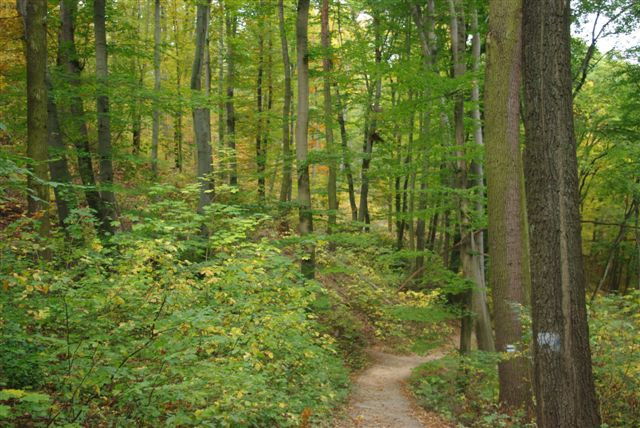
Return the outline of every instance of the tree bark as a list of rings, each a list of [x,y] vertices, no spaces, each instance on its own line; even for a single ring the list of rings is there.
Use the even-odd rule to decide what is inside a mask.
[[[257,110],[256,127],[256,135],[255,139],[256,145],[256,169],[258,189],[258,199],[260,203],[264,203],[265,195],[265,159],[264,147],[262,147],[263,119],[263,73],[264,45],[263,28],[258,28],[258,56],[256,94],[256,106]],[[262,3],[258,6],[262,9]]]
[[[47,124],[47,96],[46,77],[47,55],[46,24],[47,4],[46,0],[30,0],[20,6],[24,17],[25,27],[27,78],[27,155],[29,159],[29,169],[32,174],[28,178],[28,214],[39,216],[39,232],[42,237],[50,236],[50,223],[48,207],[49,203],[48,169]]]
[[[236,120],[235,115],[234,93],[235,77],[234,50],[234,45],[237,26],[237,19],[232,10],[227,6],[225,20],[227,39],[227,88],[226,109],[227,117],[226,121],[227,125],[227,144],[230,152],[229,167],[229,184],[232,186],[238,186],[238,178],[235,129]]]
[[[161,11],[160,0],[154,0],[154,88],[154,96],[152,116],[152,131],[151,154],[151,169],[153,181],[157,180],[158,168],[158,147],[160,118],[160,104],[159,99],[161,83],[161,76],[160,69],[161,59],[160,55],[161,41]]]
[[[517,352],[516,345],[523,342],[523,328],[517,306],[528,307],[527,292],[530,288],[530,280],[524,186],[522,175],[522,161],[520,149],[520,120],[521,52],[522,0],[491,0],[490,4],[485,83],[485,109],[486,159],[489,232],[489,252],[491,259],[489,281],[492,287],[497,350],[501,352]],[[502,360],[498,365],[500,393],[499,400],[503,406],[513,408],[530,408],[532,404],[528,359],[524,356]]]
[[[298,0],[296,29],[298,82],[298,98],[295,134],[296,142],[296,152],[298,183],[299,227],[299,233],[303,237],[313,233],[313,229],[311,205],[311,193],[308,160],[307,158],[308,148],[309,93],[309,68],[308,45],[308,32],[309,0]],[[301,270],[304,276],[310,279],[314,278],[315,264],[315,246],[311,243],[304,244],[306,254],[301,263]]]
[[[96,101],[97,121],[99,168],[100,183],[102,188],[101,193],[105,211],[110,222],[116,220],[117,206],[113,186],[114,181],[112,161],[112,149],[110,123],[110,104],[108,92],[108,57],[106,37],[105,8],[105,0],[94,0],[94,22],[95,44],[96,76],[98,87]]]
[[[198,3],[197,8],[195,49],[190,86],[194,95],[194,104],[192,111],[197,152],[197,175],[200,186],[198,212],[202,212],[204,207],[213,201],[212,165],[210,111],[206,100],[198,99],[202,97],[202,79],[203,69],[208,66],[205,53],[208,48],[207,43],[210,6],[210,0]]]
[[[286,31],[284,13],[283,0],[278,0],[278,18],[284,73],[284,95],[282,119],[282,141],[283,167],[282,180],[279,199],[281,203],[287,202],[291,200],[292,188],[292,158],[290,146],[290,134],[289,123],[291,111],[292,90],[291,81],[291,63],[289,57],[288,45]]]
[[[329,0],[322,0],[321,11],[321,41],[324,52],[323,63],[323,85],[324,107],[324,119],[327,157],[329,155],[329,169],[327,189],[328,193],[328,226],[327,233],[332,233],[335,228],[338,208],[337,189],[337,169],[336,160],[334,155],[335,149],[334,145],[333,122],[331,88],[331,74],[332,70],[331,51],[331,39],[329,25]]]
[[[101,234],[113,234],[113,228],[110,217],[100,194],[97,190],[95,177],[82,98],[79,95],[81,88],[81,67],[76,50],[74,25],[75,15],[77,8],[77,0],[60,0],[60,10],[61,24],[59,34],[57,59],[58,65],[64,65],[68,82],[72,88],[73,94],[70,98],[70,104],[71,120],[73,129],[70,134],[77,153],[78,171],[85,190],[85,196],[88,206],[95,212],[98,219],[98,229]]]
[[[369,178],[368,174],[371,161],[374,142],[380,139],[377,132],[377,117],[379,113],[382,87],[382,76],[379,69],[382,59],[382,38],[379,13],[374,10],[373,17],[373,23],[375,38],[375,53],[376,74],[373,100],[372,105],[366,105],[367,111],[372,110],[372,117],[369,124],[365,118],[365,140],[363,154],[361,173],[361,181],[360,200],[358,212],[358,221],[370,225],[370,216],[368,204],[369,182]],[[369,230],[367,225],[364,230]]]
[[[564,427],[597,428],[600,423],[592,373],[585,299],[585,284],[581,240],[576,149],[573,121],[570,61],[570,5],[568,0],[541,0],[523,2],[523,56],[526,109],[525,114],[526,142],[524,157],[528,216],[531,232],[531,264],[534,376],[537,422],[539,428]]]
[[[62,134],[60,126],[57,105],[52,93],[52,83],[47,75],[47,127],[49,158],[49,168],[51,180],[57,184],[54,188],[55,199],[58,215],[58,222],[62,228],[66,228],[67,224],[66,221],[71,211],[76,205],[75,194],[71,187],[72,179],[69,171],[65,145],[62,138]]]

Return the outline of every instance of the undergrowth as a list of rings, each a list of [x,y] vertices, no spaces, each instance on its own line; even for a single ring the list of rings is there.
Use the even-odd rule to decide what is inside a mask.
[[[237,206],[214,204],[203,215],[193,214],[193,189],[179,190],[166,186],[155,191],[163,196],[134,212],[124,213],[132,228],[103,242],[92,235],[88,217],[78,210],[69,236],[60,235],[41,243],[28,218],[14,222],[2,231],[0,270],[0,425],[5,426],[293,426],[328,418],[334,406],[343,400],[348,388],[348,375],[332,336],[320,325],[312,308],[322,289],[317,282],[303,280],[295,263],[267,239],[254,238],[255,231],[270,220],[263,214],[250,214]],[[210,234],[205,239],[200,225],[206,224]],[[50,262],[41,257],[45,249],[52,255]]]
[[[593,369],[603,427],[616,427],[635,428],[640,427],[640,334],[640,291],[623,296],[608,295],[600,297],[591,305],[589,319]],[[531,427],[523,412],[509,415],[501,412],[497,404],[498,392],[497,364],[499,356],[478,351],[465,356],[452,353],[439,360],[430,361],[415,370],[411,379],[412,391],[424,407],[442,414],[460,426],[469,427]],[[523,349],[529,348],[525,342]]]

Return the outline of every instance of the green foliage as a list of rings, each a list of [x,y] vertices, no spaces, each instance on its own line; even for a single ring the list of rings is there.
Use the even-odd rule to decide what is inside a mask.
[[[640,292],[636,291],[626,296],[609,295],[597,299],[591,307],[590,316],[590,334],[594,374],[599,400],[602,419],[610,426],[623,427],[633,427],[640,419],[640,341]]]
[[[598,298],[591,307],[589,321],[593,368],[603,426],[635,427],[640,418],[640,344],[637,339],[640,334],[640,292],[636,291],[624,296],[610,295]],[[467,356],[450,354],[439,360],[429,362],[416,369],[411,378],[412,389],[422,405],[442,414],[464,426],[475,427],[498,427],[529,426],[522,414],[504,415],[497,406],[498,390],[497,363],[500,356],[475,351]],[[529,355],[530,332],[518,347],[524,354]],[[528,327],[530,320],[528,315],[522,312],[522,323]]]
[[[422,405],[439,413],[465,427],[529,427],[533,425],[527,424],[523,414],[508,415],[501,412],[497,404],[498,400],[498,382],[496,366],[500,355],[480,351],[476,351],[464,356],[454,353],[449,354],[441,359],[428,362],[416,369],[412,375],[411,382],[413,391]]]
[[[191,191],[168,188],[154,190],[164,197],[128,217],[133,229],[102,243],[89,234],[84,236],[84,246],[70,246],[61,236],[47,242],[55,257],[49,262],[38,257],[37,239],[26,222],[15,222],[3,232],[0,272],[0,338],[2,351],[0,359],[0,424],[12,426],[62,424],[129,426],[297,426],[304,411],[321,420],[345,394],[348,379],[331,336],[321,330],[312,309],[321,291],[317,283],[305,282],[290,259],[264,239],[247,239],[266,217],[249,214],[237,206],[213,205],[205,215],[196,215],[187,199]],[[200,226],[204,220],[211,234],[203,239]]]

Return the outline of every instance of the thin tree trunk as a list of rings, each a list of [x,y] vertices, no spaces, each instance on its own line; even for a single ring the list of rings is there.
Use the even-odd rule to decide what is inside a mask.
[[[585,298],[585,282],[582,252],[575,134],[573,125],[570,41],[570,6],[568,0],[540,0],[523,2],[523,50],[526,142],[524,156],[528,218],[532,233],[530,238],[531,250],[532,308],[534,372],[534,389],[536,397],[537,426],[541,428],[570,427],[590,428],[601,426],[593,381]]]
[[[192,110],[197,153],[197,175],[200,186],[198,212],[202,212],[204,207],[213,201],[213,184],[211,180],[213,171],[212,165],[210,115],[207,100],[197,99],[202,96],[202,78],[203,70],[210,66],[207,61],[208,42],[208,29],[210,6],[210,0],[197,4],[196,37],[196,44],[190,86],[194,94],[194,106]],[[205,82],[205,99],[208,94],[209,82]]]
[[[218,31],[218,100],[218,174],[222,183],[227,179],[227,165],[225,153],[225,117],[224,68],[225,46],[225,20],[224,1],[219,1],[220,24]]]
[[[99,169],[100,184],[102,188],[101,193],[107,215],[111,222],[116,220],[117,206],[113,186],[112,146],[110,124],[110,104],[108,92],[108,58],[106,37],[105,8],[105,0],[94,0],[94,22],[95,44],[96,76],[98,84],[98,90],[96,100],[97,122]]]
[[[327,233],[332,233],[335,228],[338,207],[337,190],[337,168],[335,154],[333,127],[332,103],[331,92],[331,74],[332,70],[331,51],[331,39],[329,27],[329,0],[322,0],[321,11],[321,41],[324,52],[323,65],[324,123],[325,127],[326,147],[326,151],[329,157],[329,169],[327,189],[328,193],[328,226]]]
[[[161,42],[161,11],[160,0],[155,0],[154,3],[154,86],[154,97],[152,117],[152,132],[151,155],[151,169],[153,181],[157,180],[158,156],[158,146],[160,119],[160,105],[158,97],[160,92],[161,82],[160,64],[161,58],[160,46]]]
[[[68,166],[65,146],[62,137],[58,113],[57,105],[52,93],[52,86],[49,78],[47,78],[47,111],[48,115],[47,122],[47,127],[49,158],[49,168],[51,180],[57,184],[54,188],[55,197],[58,215],[58,220],[61,227],[66,228],[66,221],[71,211],[76,205],[75,195],[73,190],[70,186],[72,181]]]
[[[173,121],[174,127],[174,148],[175,166],[181,173],[183,169],[183,146],[182,117],[182,110],[183,110],[181,98],[182,69],[180,61],[180,57],[181,51],[179,41],[179,35],[177,13],[177,0],[173,0],[173,6],[174,12],[173,19],[175,56],[176,66],[176,90],[178,99]]]
[[[298,81],[298,97],[295,136],[296,140],[296,154],[298,178],[299,231],[302,237],[313,233],[311,202],[311,193],[308,162],[307,158],[308,148],[309,93],[309,69],[308,44],[308,32],[309,0],[298,0],[296,29]],[[310,279],[314,278],[315,268],[315,248],[312,243],[304,244],[306,253],[301,263],[301,269],[304,276]]]
[[[59,33],[58,50],[58,65],[64,65],[68,82],[73,88],[73,94],[70,98],[70,108],[73,130],[71,134],[73,143],[76,149],[79,174],[83,185],[88,206],[96,213],[98,220],[98,228],[101,234],[113,234],[113,228],[110,217],[100,194],[97,190],[87,128],[82,98],[78,94],[81,89],[81,81],[80,76],[81,68],[75,45],[74,28],[75,14],[77,10],[77,0],[60,0],[60,8],[61,24]]]
[[[263,105],[263,67],[264,47],[263,28],[259,28],[258,41],[258,55],[256,95],[256,106],[257,110],[256,127],[256,135],[255,139],[256,145],[256,169],[258,188],[258,200],[262,203],[264,203],[265,195],[265,169],[263,149],[261,146],[262,142],[262,130],[263,119],[262,115]],[[259,7],[262,6],[261,2]]]
[[[522,163],[520,147],[520,115],[521,57],[521,22],[522,0],[491,0],[485,83],[486,157],[489,233],[489,252],[491,259],[489,281],[492,286],[497,350],[501,352],[517,352],[516,344],[523,342],[523,328],[518,306],[528,306],[527,293],[530,287],[530,279],[524,185],[522,178]],[[500,393],[499,398],[502,405],[514,409],[531,407],[531,386],[529,376],[529,365],[526,356],[501,360],[498,365]]]
[[[292,89],[291,78],[291,65],[289,56],[284,14],[283,0],[278,0],[278,17],[284,73],[284,97],[282,119],[282,145],[283,167],[282,180],[279,199],[281,203],[287,202],[291,200],[292,188],[292,158],[290,146],[290,134],[289,123],[291,112]]]
[[[361,183],[360,200],[358,214],[358,221],[370,225],[370,215],[368,205],[369,181],[369,177],[368,173],[372,156],[373,146],[374,142],[380,140],[377,131],[377,118],[380,108],[380,102],[382,86],[382,77],[379,69],[382,59],[382,37],[380,25],[380,19],[376,11],[373,15],[373,22],[375,37],[375,55],[376,73],[373,102],[372,106],[366,105],[367,110],[372,109],[373,113],[370,123],[365,120],[365,141],[363,155],[361,174]],[[367,226],[364,230],[368,230]]]
[[[229,167],[229,184],[232,186],[238,186],[238,177],[235,126],[236,122],[235,113],[234,95],[235,75],[234,52],[234,45],[237,26],[237,19],[233,11],[227,7],[226,12],[227,55],[227,96],[226,100],[227,126],[227,132],[228,146],[230,154]]]
[[[48,171],[47,120],[47,92],[46,79],[47,57],[46,23],[47,5],[46,0],[29,0],[19,6],[25,22],[26,57],[27,75],[27,155],[30,159],[29,168],[32,173],[28,178],[28,209],[29,215],[39,215],[39,232],[42,237],[50,236],[50,223],[48,207],[49,203]]]
[[[352,221],[357,221],[358,217],[358,210],[356,201],[354,181],[351,166],[351,160],[350,151],[348,145],[348,134],[347,134],[344,108],[337,83],[334,83],[336,94],[336,100],[339,126],[341,138],[342,160],[348,186],[348,193],[352,217]]]

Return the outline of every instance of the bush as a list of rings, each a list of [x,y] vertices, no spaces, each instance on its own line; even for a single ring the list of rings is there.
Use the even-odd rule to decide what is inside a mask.
[[[128,217],[134,227],[104,243],[86,234],[81,248],[70,246],[63,235],[51,240],[52,261],[42,260],[37,239],[26,223],[17,222],[3,232],[0,274],[0,348],[0,425],[137,426],[297,426],[303,418],[324,419],[347,392],[348,377],[331,336],[322,333],[311,307],[320,289],[319,284],[303,280],[293,262],[265,240],[250,240],[247,236],[266,219],[264,215],[248,215],[235,206],[213,205],[204,216],[193,214],[192,206],[174,189],[168,189],[172,198],[151,205]],[[211,235],[204,239],[199,225],[206,223]]]

